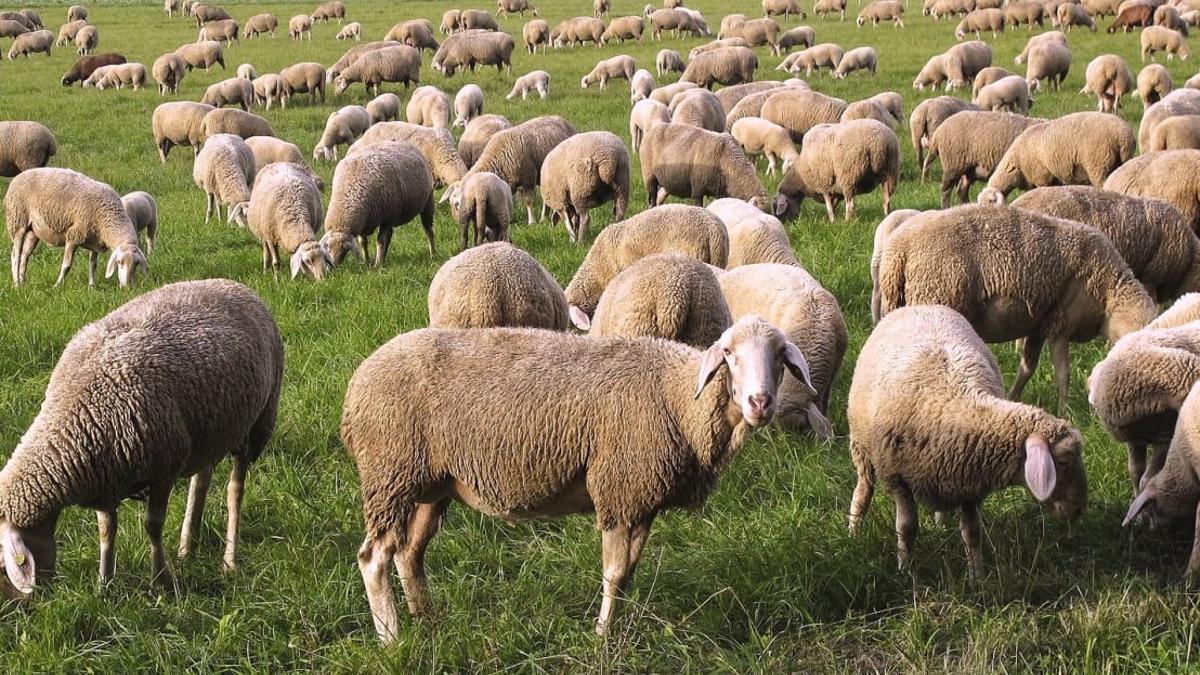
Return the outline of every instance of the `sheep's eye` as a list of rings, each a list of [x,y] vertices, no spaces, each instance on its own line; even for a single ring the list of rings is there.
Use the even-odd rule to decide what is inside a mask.
[[[733,355],[732,351],[730,349],[726,347],[727,348],[723,348],[723,353],[725,357],[732,357]]]

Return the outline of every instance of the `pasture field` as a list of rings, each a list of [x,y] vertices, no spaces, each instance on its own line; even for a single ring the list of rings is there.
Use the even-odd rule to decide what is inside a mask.
[[[1010,490],[986,502],[986,577],[970,584],[957,527],[938,528],[924,511],[912,577],[896,573],[892,503],[881,490],[859,536],[846,535],[846,514],[855,474],[847,452],[845,402],[857,351],[870,331],[868,257],[881,209],[878,194],[861,198],[855,221],[827,223],[822,206],[809,202],[788,230],[800,259],[840,300],[852,339],[830,408],[837,435],[830,443],[768,429],[746,445],[703,510],[660,516],[620,617],[606,639],[591,630],[600,595],[599,536],[588,516],[510,526],[455,505],[427,555],[435,615],[419,623],[404,616],[402,640],[385,650],[377,643],[354,556],[363,536],[357,475],[337,436],[345,384],[359,362],[397,333],[426,325],[426,289],[438,266],[457,250],[458,233],[443,205],[437,215],[438,255],[430,260],[416,222],[398,228],[385,268],[346,263],[322,283],[261,273],[259,247],[246,230],[203,220],[203,195],[192,183],[190,150],[178,148],[160,165],[150,131],[150,113],[164,99],[198,100],[206,87],[249,61],[263,74],[303,60],[332,64],[349,45],[334,41],[337,24],[317,25],[309,42],[256,38],[227,50],[228,71],[189,73],[178,95],[60,87],[58,78],[75,59],[73,48],[0,65],[0,118],[40,120],[55,132],[60,150],[51,165],[75,168],[126,192],[143,188],[158,197],[161,228],[149,279],[139,281],[135,293],[176,280],[228,277],[256,288],[273,311],[286,341],[288,362],[277,434],[248,477],[238,572],[220,573],[225,465],[219,466],[194,559],[176,565],[177,595],[150,591],[148,550],[138,503],[123,508],[116,580],[98,589],[96,519],[82,508],[65,511],[58,530],[60,578],[25,605],[0,605],[0,668],[6,672],[79,671],[580,672],[1036,671],[1040,672],[1191,671],[1200,655],[1198,597],[1179,586],[1192,536],[1119,528],[1130,497],[1124,448],[1106,435],[1087,407],[1083,379],[1104,351],[1100,342],[1072,348],[1072,397],[1063,413],[1083,430],[1092,497],[1086,515],[1070,526],[1047,517],[1024,490]],[[62,250],[42,247],[33,255],[26,287],[0,282],[0,458],[6,458],[36,414],[51,370],[73,332],[134,296],[110,281],[88,290],[82,257],[63,289],[52,288]],[[450,91],[475,81],[486,91],[486,111],[521,121],[542,114],[561,114],[580,130],[608,129],[627,139],[628,90],[624,83],[581,91],[577,82],[600,58],[627,52],[649,70],[660,46],[686,51],[704,40],[693,38],[514,55],[514,76],[487,70],[446,79],[424,66],[421,79]],[[845,23],[808,16],[819,41],[878,47],[879,74],[833,81],[826,72],[809,78],[814,89],[853,101],[889,89],[903,93],[907,112],[931,92],[913,92],[910,81],[929,56],[954,44],[954,23],[924,18],[913,0],[905,29],[855,27],[855,2]],[[197,36],[194,21],[164,16],[159,4],[91,4],[103,51],[118,51],[145,64]],[[1041,91],[1032,114],[1051,117],[1096,106],[1079,93],[1086,63],[1103,51],[1121,54],[1138,70],[1138,34],[1108,36],[1101,32],[1071,32],[1074,66],[1062,92]],[[303,99],[264,113],[279,135],[310,153],[331,110],[366,97],[359,86],[312,107]],[[565,285],[585,253],[560,228],[522,223],[511,234]],[[365,39],[377,39],[399,20],[425,16],[436,24],[449,2],[348,0],[348,19],[363,22]],[[904,164],[896,208],[936,208],[937,183],[921,185],[906,126],[900,132]],[[539,68],[552,72],[548,100],[504,101],[515,76]],[[239,22],[258,12],[273,12],[283,24],[316,3],[225,3]],[[715,30],[725,13],[761,14],[756,1],[690,0]],[[540,0],[541,16],[551,22],[591,12],[589,0]],[[994,39],[995,64],[1008,67],[1031,33],[1023,28]],[[1052,409],[1057,405],[1048,362],[1027,389],[1026,400]],[[186,489],[180,482],[169,511],[167,547],[175,547]],[[52,31],[65,19],[65,5],[35,5]],[[759,78],[782,78],[777,58],[761,48]],[[1193,72],[1192,61],[1166,63],[1179,87]],[[995,346],[1009,379],[1017,364],[1011,345]],[[632,212],[646,208],[635,157]],[[642,2],[616,0],[614,16],[640,13]],[[1142,104],[1126,97],[1121,115],[1136,125]],[[507,17],[501,27],[518,37],[525,18]],[[334,167],[317,163],[328,186]]]

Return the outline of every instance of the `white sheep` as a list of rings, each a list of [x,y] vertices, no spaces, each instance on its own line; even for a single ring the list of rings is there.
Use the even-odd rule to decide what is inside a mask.
[[[633,107],[630,113],[629,127],[632,151],[637,152],[647,130],[655,124],[670,123],[671,115],[668,106],[654,99],[645,99],[637,102]]]
[[[321,137],[313,151],[313,156],[315,160],[337,161],[337,145],[350,145],[364,133],[371,125],[370,115],[365,107],[356,105],[345,106],[330,114]]]
[[[746,117],[738,120],[731,126],[730,131],[748,157],[766,156],[768,163],[768,175],[774,175],[777,161],[781,161],[781,172],[786,173],[799,157],[788,131],[779,125],[757,117]]]
[[[452,216],[459,223],[463,250],[467,249],[469,235],[473,235],[472,245],[476,246],[489,242],[508,241],[508,229],[512,218],[513,204],[512,190],[508,184],[492,172],[483,171],[473,173],[462,181],[453,183],[444,191],[441,201],[449,203]]]
[[[644,69],[638,69],[630,81],[630,101],[634,103],[647,98],[656,86],[654,76],[648,71]]]
[[[546,70],[535,70],[516,79],[510,93],[506,96],[506,100],[511,100],[520,95],[522,101],[526,100],[530,91],[536,91],[541,99],[545,99],[549,93],[551,77]]]
[[[227,208],[249,200],[256,170],[253,153],[240,136],[222,133],[214,135],[206,139],[203,147],[196,157],[193,169],[193,181],[206,194],[205,224],[214,213],[220,220],[222,204]]]
[[[564,331],[569,327],[568,310],[563,292],[556,280],[533,256],[505,242],[482,243],[454,256],[439,268],[430,284],[428,293],[429,325],[434,328],[463,328],[522,327]]]
[[[448,95],[435,86],[427,85],[415,90],[406,108],[406,117],[407,121],[414,124],[436,128],[450,128],[452,103]]]
[[[455,95],[454,102],[455,118],[452,127],[465,127],[473,118],[483,114],[484,110],[484,93],[478,85],[468,84],[461,88]]]
[[[290,254],[290,270],[293,280],[303,269],[319,282],[333,265],[332,257],[327,247],[317,241],[315,235],[324,222],[320,190],[308,172],[293,163],[277,162],[264,167],[258,172],[249,200],[230,207],[229,220],[248,228],[261,243],[263,271],[267,270],[268,264],[277,273],[281,249],[283,253]]]
[[[388,92],[378,95],[366,104],[366,108],[370,117],[370,124],[373,125],[382,122],[395,120],[399,119],[401,100],[396,94]]]
[[[620,138],[606,130],[576,134],[564,140],[546,154],[540,173],[540,189],[544,205],[552,210],[552,225],[559,217],[563,220],[573,243],[581,243],[587,239],[591,209],[613,200],[613,222],[624,219],[629,197],[630,156]]]
[[[152,256],[156,237],[158,222],[158,210],[157,203],[153,196],[143,191],[135,191],[122,196],[121,202],[136,231],[145,233],[145,243],[144,252],[147,257]]]

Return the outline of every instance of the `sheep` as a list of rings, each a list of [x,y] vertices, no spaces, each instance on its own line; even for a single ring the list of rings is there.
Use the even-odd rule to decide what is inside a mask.
[[[336,34],[335,39],[339,41],[348,40],[361,41],[362,26],[360,22],[352,22],[347,24]]]
[[[1128,195],[1164,200],[1176,207],[1194,228],[1200,230],[1200,187],[1195,179],[1200,173],[1200,150],[1182,149],[1145,153],[1126,162],[1112,173],[1104,183],[1103,188]]]
[[[449,128],[450,124],[451,102],[448,95],[436,87],[432,86],[423,86],[415,90],[406,109],[406,118],[410,123],[437,128]],[[479,105],[482,106],[482,91],[480,97]]]
[[[677,82],[672,84],[658,87],[652,91],[648,98],[668,106],[675,96],[684,91],[699,88],[696,84],[689,82]]]
[[[688,62],[680,81],[693,83],[710,90],[713,84],[732,85],[753,81],[754,72],[758,65],[758,59],[751,49],[743,47],[725,47],[699,54]]]
[[[457,31],[461,30],[461,10],[451,9],[443,13],[439,28],[439,32],[444,35],[449,35]]]
[[[599,18],[608,14],[611,10],[612,4],[611,0],[593,0],[593,15],[595,18]]]
[[[638,69],[630,80],[630,99],[632,103],[648,98],[655,87],[655,80],[653,75],[648,70],[642,69]]]
[[[259,172],[248,201],[232,206],[229,219],[248,229],[262,245],[262,266],[265,273],[269,265],[277,275],[280,251],[290,255],[290,269],[293,280],[303,270],[319,282],[333,265],[330,251],[317,240],[314,233],[321,228],[323,221],[320,190],[308,172],[292,163],[280,162],[266,165]]]
[[[236,71],[236,76],[251,81],[255,80],[258,76],[256,69],[251,63],[244,63],[239,65]]]
[[[90,25],[82,28],[76,35],[74,43],[78,48],[77,51],[78,55],[83,56],[91,54],[99,44],[99,33],[96,27]]]
[[[687,125],[657,124],[646,131],[639,146],[639,153],[643,182],[646,188],[648,201],[651,205],[662,204],[667,195],[689,198],[701,205],[705,197],[735,197],[762,206],[766,203],[765,191],[755,172],[754,168],[732,136],[717,133]]]
[[[727,114],[733,110],[739,102],[749,96],[759,93],[775,90],[785,85],[781,82],[767,80],[769,81],[757,81],[729,87],[724,87],[716,92],[715,95],[723,110]]]
[[[343,23],[346,13],[345,5],[339,0],[333,0],[318,5],[311,16],[313,22],[327,23],[330,18],[337,19],[339,24]]]
[[[472,119],[466,126],[457,147],[460,156],[465,165],[469,167],[475,162],[492,136],[500,131],[511,127],[512,125],[507,118],[499,115],[486,114]]]
[[[623,220],[628,205],[629,191],[630,159],[629,154],[620,138],[605,130],[577,134],[565,139],[546,154],[540,173],[540,190],[543,202],[552,211],[551,224],[561,217],[573,243],[581,243],[586,240],[590,223],[590,209],[600,206],[611,199],[614,203],[613,222]]]
[[[801,266],[792,248],[783,224],[775,217],[742,200],[730,198],[721,198],[710,203],[707,208],[721,219],[726,227],[729,244],[726,268],[730,270],[745,265],[764,263]]]
[[[224,71],[225,65],[222,43],[214,41],[206,41],[184,45],[175,50],[175,53],[183,59],[187,70],[190,71],[196,68],[203,68],[207,73],[213,64],[219,64]]]
[[[789,19],[791,14],[797,15],[801,20],[807,17],[800,3],[796,0],[763,0],[762,7],[765,16],[783,16],[785,20]]]
[[[649,15],[652,40],[660,40],[663,32],[669,30],[677,35],[682,32],[687,32],[697,36],[710,34],[708,27],[697,20],[691,15],[679,8],[666,8],[656,10]]]
[[[1167,59],[1171,60],[1177,55],[1184,61],[1190,56],[1190,51],[1182,34],[1174,30],[1160,26],[1149,26],[1143,29],[1141,36],[1141,56],[1143,63],[1157,51],[1164,51],[1167,55]]]
[[[266,109],[270,110],[273,104],[278,101],[281,106],[286,109],[288,98],[287,88],[283,80],[278,74],[270,73],[258,77],[254,82],[255,102],[261,105],[265,105]]]
[[[435,52],[441,47],[434,35],[434,29],[432,23],[425,19],[415,19],[395,24],[384,37],[384,41],[399,42],[417,49]]]
[[[551,31],[549,35],[549,43],[557,49],[567,45],[581,45],[587,42],[592,42],[599,49],[605,29],[605,23],[600,19],[589,17],[575,17],[558,23]]]
[[[550,30],[549,25],[545,20],[539,19],[535,19],[525,24],[522,30],[522,37],[527,53],[531,54],[535,54],[540,46],[544,55],[548,43]]]
[[[982,87],[974,98],[972,102],[982,110],[987,111],[1006,111],[1027,115],[1033,101],[1030,95],[1030,85],[1025,79],[1017,75],[1010,75],[995,82]]]
[[[20,9],[17,13],[25,17],[33,30],[40,30],[45,28],[46,26],[37,11],[30,9]]]
[[[644,19],[640,16],[628,16],[612,19],[601,36],[600,44],[606,44],[614,40],[624,43],[626,39],[641,42],[644,29]]]
[[[276,31],[278,27],[278,20],[273,14],[265,13],[255,15],[246,20],[243,30],[243,38],[250,39],[262,35],[269,34],[272,38],[276,37]]]
[[[80,30],[91,24],[84,20],[77,20],[63,24],[60,28],[55,41],[55,46],[63,46],[74,42]],[[14,21],[12,26],[8,26],[8,32],[13,33],[13,36],[29,31],[24,26]]]
[[[337,161],[337,146],[344,144],[349,146],[371,126],[370,116],[365,107],[354,105],[345,106],[330,114],[328,118],[321,137],[313,151],[313,160]]]
[[[872,286],[872,290],[870,298],[870,306],[872,323],[877,324],[882,317],[879,277],[879,269],[883,251],[889,236],[905,222],[923,211],[912,209],[900,209],[893,211],[882,219],[875,229],[873,240],[873,246],[869,269]]]
[[[828,19],[828,15],[835,13],[839,13],[839,20],[845,21],[846,0],[817,0],[813,10],[815,14],[822,16],[823,19]]]
[[[254,98],[254,87],[250,80],[240,77],[234,77],[215,83],[207,88],[203,97],[201,103],[219,108],[228,105],[236,105],[247,111],[249,110]]]
[[[221,218],[221,205],[226,206],[227,210],[237,204],[248,201],[256,172],[255,160],[252,152],[243,139],[235,135],[222,133],[208,137],[196,158],[193,169],[193,181],[206,195],[205,224],[207,224],[214,212],[217,218]]]
[[[533,119],[496,133],[488,142],[480,156],[467,174],[489,171],[501,177],[525,203],[529,225],[533,223],[533,194],[541,182],[541,168],[547,155],[554,147],[576,133],[575,129],[564,119],[558,116],[544,116]]]
[[[987,190],[979,195],[980,202],[999,201],[1014,189],[1027,189],[1049,185],[1088,184],[1101,187],[1110,174],[1133,157],[1135,142],[1132,132],[1124,121],[1114,115],[1096,112],[1079,112],[1069,114],[1028,128],[1013,142],[988,181]]]
[[[29,121],[0,121],[0,177],[12,178],[24,171],[46,166],[51,158],[57,153],[57,143],[54,135],[47,127],[37,122]]]
[[[840,99],[832,98],[816,92],[799,89],[783,89],[768,96],[762,105],[760,117],[785,128],[790,132],[793,142],[800,143],[808,130],[819,124],[833,124],[839,122],[847,107],[846,102]]]
[[[196,153],[206,137],[203,132],[203,122],[207,114],[215,109],[211,105],[182,101],[164,103],[156,107],[152,115],[152,131],[161,161],[165,163],[172,146],[191,146]]]
[[[1068,47],[1053,43],[1038,44],[1029,50],[1027,66],[1026,80],[1031,91],[1038,91],[1041,80],[1048,80],[1055,90],[1058,90],[1069,72],[1071,61],[1071,53]]]
[[[1098,100],[1098,111],[1118,114],[1120,97],[1133,91],[1133,75],[1128,65],[1120,56],[1113,54],[1101,54],[1089,63],[1085,72],[1085,84],[1079,94],[1094,94]]]
[[[1154,25],[1161,26],[1178,32],[1184,36],[1188,36],[1188,23],[1181,18],[1180,12],[1177,8],[1167,5],[1163,5],[1156,8],[1153,17]]]
[[[1080,4],[1089,15],[1093,17],[1116,16],[1118,8],[1121,3],[1121,0],[1080,0]]]
[[[367,52],[339,73],[335,79],[335,94],[339,95],[346,91],[352,83],[361,82],[373,96],[379,95],[379,85],[384,82],[394,82],[403,83],[407,89],[409,83],[420,83],[419,75],[421,58],[419,49],[403,45],[396,45],[391,47]]]
[[[1147,153],[1162,150],[1189,149],[1200,149],[1200,115],[1181,115],[1167,118],[1155,127],[1151,135],[1149,144],[1142,150]]]
[[[931,57],[913,81],[913,88],[921,92],[926,86],[936,86],[946,81],[946,91],[963,87],[982,70],[991,65],[992,57],[991,49],[986,43],[979,41],[966,41],[953,46],[941,54]]]
[[[870,71],[872,75],[876,73],[876,65],[878,58],[878,54],[875,48],[867,46],[855,48],[845,52],[832,73],[833,79],[843,79],[849,74],[856,71],[865,70]]]
[[[116,506],[125,498],[146,499],[145,527],[151,543],[151,579],[167,588],[174,587],[162,544],[162,530],[173,482],[180,476],[193,475],[180,543],[180,557],[186,557],[195,538],[213,466],[228,454],[232,456],[224,567],[235,568],[237,530],[246,471],[268,442],[273,431],[283,371],[284,347],[270,313],[257,295],[245,286],[223,279],[170,284],[139,297],[80,330],[66,346],[47,387],[42,407],[0,474],[7,583],[21,596],[29,596],[37,582],[53,577],[57,550],[54,533],[59,515],[66,506],[77,505],[98,509],[100,538],[100,583],[109,584],[115,571]]]
[[[496,31],[500,30],[499,26],[495,19],[490,13],[485,10],[475,9],[468,9],[463,11],[460,20],[461,26],[464,31],[475,30]]]
[[[221,7],[198,4],[194,4],[191,10],[191,14],[196,20],[197,27],[201,26],[205,23],[227,19],[231,18],[229,14]]]
[[[431,174],[434,187],[439,188],[462,180],[467,171],[467,167],[457,152],[452,134],[447,127],[433,128],[405,122],[396,121],[381,123],[371,126],[351,148],[381,141],[401,141],[413,144],[422,155]]]
[[[525,11],[530,11],[534,17],[539,16],[539,10],[528,0],[497,0],[498,16],[502,17],[507,13],[511,14],[514,13],[524,16]]]
[[[16,38],[32,31],[24,22],[11,19],[0,19],[0,38]],[[75,44],[81,47],[80,55],[84,55],[83,48],[84,41],[98,42],[98,34],[94,26],[86,25],[79,30],[75,37]],[[84,34],[82,39],[79,34]]]
[[[72,265],[75,249],[82,248],[89,252],[88,278],[90,287],[95,285],[95,274],[100,253],[111,250],[104,277],[111,278],[116,272],[120,288],[126,288],[133,280],[138,267],[148,273],[148,262],[138,244],[138,234],[123,206],[119,194],[109,186],[74,170],[57,168],[31,168],[15,176],[10,182],[4,201],[6,229],[13,246],[11,258],[14,286],[21,286],[25,281],[29,257],[39,243],[64,247],[64,256],[55,287],[61,286]]]
[[[1160,64],[1153,63],[1142,68],[1137,77],[1137,93],[1146,109],[1159,101],[1172,91],[1173,87],[1172,77],[1166,67]]]
[[[899,122],[895,115],[888,110],[881,101],[871,99],[867,99],[849,104],[844,111],[839,121],[844,122],[861,119],[872,119],[885,124],[894,130],[898,126]]]
[[[1097,30],[1094,20],[1080,4],[1065,2],[1057,7],[1056,14],[1058,26],[1068,32],[1075,26],[1087,27],[1093,33]]]
[[[136,90],[144,88],[147,78],[145,65],[138,63],[126,63],[103,67],[94,71],[93,78],[103,73],[94,83],[98,89],[115,88],[120,89],[127,85]],[[88,81],[84,81],[84,87],[88,86]]]
[[[288,26],[288,31],[289,39],[296,41],[302,41],[306,35],[311,42],[312,36],[312,32],[313,20],[312,16],[304,14],[296,15],[289,19]]]
[[[832,71],[836,69],[838,64],[843,57],[844,51],[839,45],[831,43],[822,43],[789,55],[776,69],[786,71],[796,75],[803,68],[807,76],[811,76],[813,71],[827,68]]]
[[[516,44],[510,35],[505,33],[482,31],[472,31],[454,35],[447,39],[438,49],[431,62],[431,68],[447,77],[452,77],[459,68],[468,68],[474,73],[477,66],[495,66],[498,73],[506,69],[511,76],[512,70],[511,56]]]
[[[651,99],[645,99],[636,103],[631,111],[629,124],[630,128],[631,147],[634,152],[638,152],[646,130],[655,124],[664,123],[670,123],[671,119],[669,108],[658,101]]]
[[[89,11],[86,7],[79,5],[73,5],[68,8],[67,15],[67,20],[68,22],[87,19],[89,15]]]
[[[1143,28],[1152,25],[1154,8],[1147,5],[1138,4],[1123,9],[1106,31],[1110,34],[1114,34],[1119,28],[1124,34],[1135,28]]]
[[[1045,9],[1043,5],[1033,0],[1020,0],[1022,1],[1007,4],[1004,10],[1006,25],[1015,27],[1026,23],[1031,31],[1035,25],[1042,28],[1045,14]]]
[[[730,328],[705,352],[667,341],[638,338],[591,338],[530,329],[423,330],[400,335],[361,364],[348,388],[341,425],[343,441],[360,469],[367,534],[358,557],[378,635],[385,643],[397,639],[398,617],[387,573],[400,546],[401,578],[412,613],[428,611],[422,557],[435,528],[408,528],[418,535],[405,539],[405,523],[439,518],[453,497],[506,517],[595,510],[605,545],[604,599],[596,626],[603,635],[612,624],[617,598],[626,589],[655,515],[665,507],[702,504],[728,458],[754,429],[771,421],[782,368],[808,383],[805,357],[780,332],[758,317],[747,317]],[[534,454],[505,451],[485,460],[475,451],[447,448],[440,438],[471,439],[464,447],[508,446],[465,387],[487,381],[489,398],[538,401],[539,416],[554,420],[573,419],[575,424],[523,425],[512,450],[534,448]],[[504,495],[453,489],[433,505],[418,504],[413,497],[441,485],[509,485],[484,476],[524,476]],[[571,401],[582,390],[592,399],[620,401],[619,416],[598,405],[577,406]],[[575,459],[551,465],[542,448],[562,448]],[[455,419],[454,433],[449,437],[428,426],[431,419]],[[631,425],[656,431],[636,435],[606,430],[619,417],[622,429]],[[547,369],[558,374],[553,378],[530,377],[530,373]],[[396,481],[400,474],[430,479]],[[544,467],[536,477],[525,470],[531,466]],[[633,502],[625,496],[632,487],[638,496]],[[412,446],[407,455],[392,450]],[[456,457],[451,469],[443,457]],[[409,456],[422,458],[413,466]]]
[[[201,27],[198,34],[197,42],[207,41],[209,40],[223,42],[237,42],[240,27],[237,21],[232,19],[227,19],[208,23]]]
[[[804,197],[823,197],[830,222],[835,220],[835,207],[838,201],[846,201],[845,216],[847,221],[855,215],[855,196],[881,186],[883,193],[883,211],[885,215],[890,211],[890,201],[899,177],[899,141],[890,127],[874,119],[861,119],[835,124],[815,125],[806,135],[798,159],[784,175],[774,202],[774,214],[781,218],[791,218],[798,214]]]
[[[857,25],[862,28],[869,20],[874,28],[878,28],[880,22],[892,21],[894,27],[903,28],[904,24],[903,20],[904,4],[898,0],[871,0],[860,12],[856,20]]]
[[[947,118],[923,144],[929,151],[922,167],[922,173],[926,174],[934,159],[939,158],[942,166],[941,193],[941,208],[949,208],[952,193],[957,186],[960,203],[970,202],[969,190],[972,183],[988,179],[1018,136],[1030,127],[1043,121],[1005,112],[964,111]]]
[[[979,40],[983,31],[990,31],[995,39],[1004,29],[1004,19],[1003,10],[993,8],[991,9],[977,9],[969,13],[960,21],[955,30],[955,38],[962,41],[968,33],[974,33],[975,39]]]
[[[28,56],[35,53],[44,53],[49,58],[51,54],[51,48],[54,38],[54,34],[47,30],[37,30],[19,35],[15,38],[8,53],[8,60],[14,60],[16,56]]]
[[[978,96],[981,89],[986,86],[994,83],[1006,77],[1015,75],[1016,74],[1002,67],[993,67],[985,68],[977,73],[973,81],[971,98],[974,99]]]
[[[1190,114],[1200,114],[1200,91],[1185,87],[1180,89],[1174,89],[1144,111],[1139,125],[1137,142],[1139,146],[1145,148],[1149,142],[1150,136],[1155,126],[1170,116]]]
[[[399,97],[392,93],[385,93],[377,96],[370,101],[365,106],[368,112],[371,126],[383,121],[398,120],[401,102]]]
[[[64,86],[69,86],[74,83],[86,80],[97,68],[109,65],[125,63],[127,59],[123,55],[112,53],[95,54],[79,58],[63,75],[60,82]]]
[[[251,151],[255,161],[255,175],[268,165],[274,163],[289,163],[298,167],[311,178],[319,190],[324,190],[324,180],[313,171],[306,162],[303,154],[297,145],[271,136],[252,136],[244,140]]]
[[[670,72],[677,72],[681,73],[685,71],[685,64],[677,51],[664,49],[658,52],[656,56],[656,73],[660,77]]]
[[[512,215],[513,201],[511,187],[496,174],[484,171],[472,174],[467,180],[451,184],[443,194],[441,201],[449,203],[452,216],[459,224],[463,250],[468,249],[468,236],[473,234],[473,245],[478,246],[487,242],[505,242],[509,241],[508,230]]]
[[[800,26],[786,31],[780,34],[778,38],[777,47],[778,53],[788,53],[793,47],[800,46],[807,48],[812,46],[815,42],[815,31],[811,27],[805,26]]]
[[[1066,404],[1069,387],[1069,341],[1087,341],[1102,332],[1111,343],[1149,323],[1156,313],[1155,304],[1108,238],[1096,228],[1019,209],[976,204],[914,215],[887,238],[878,266],[882,315],[904,305],[943,304],[963,314],[986,342],[1003,342],[1024,338],[1023,357],[1009,396],[1016,400],[1035,369],[1044,343],[1049,340],[1060,404]]]
[[[773,54],[779,54],[778,44],[779,24],[768,18],[743,21],[720,34],[718,38],[739,38],[746,42],[749,47],[769,46]],[[838,3],[842,0],[832,0]]]
[[[169,18],[173,16],[174,12],[179,10],[180,0],[164,0],[163,6],[163,10]]]
[[[673,97],[668,108],[671,114],[671,123],[676,124],[685,124],[720,133],[725,130],[726,120],[724,111],[717,97],[707,90],[701,89],[694,89],[681,92]]]
[[[394,227],[408,222],[419,214],[431,257],[436,256],[433,221],[435,207],[432,177],[429,167],[416,147],[409,143],[394,141],[382,141],[353,148],[335,169],[325,226],[326,233],[319,242],[329,251],[333,266],[340,264],[348,252],[364,260],[366,240],[373,232],[378,232],[374,266],[381,267],[386,257]]]
[[[798,159],[799,155],[787,130],[780,126],[758,117],[746,117],[738,120],[731,126],[730,131],[748,157],[766,156],[768,163],[768,175],[774,175],[777,160],[782,163],[781,170],[785,174]]]
[[[520,95],[522,101],[526,100],[530,91],[536,91],[541,99],[545,99],[549,95],[550,75],[546,70],[535,70],[516,79],[512,89],[506,97],[506,100],[511,100]]]
[[[908,571],[918,528],[916,506],[917,497],[939,511],[960,508],[960,528],[971,578],[983,576],[980,505],[990,492],[1021,484],[1060,518],[1075,521],[1086,506],[1087,482],[1082,460],[1082,436],[1074,427],[1038,408],[1004,400],[1001,377],[996,359],[964,318],[946,307],[906,307],[884,318],[869,337],[857,361],[849,395],[850,450],[858,474],[849,512],[849,529],[854,534],[867,513],[877,480],[885,484],[895,503],[898,561],[900,571]]]
[[[428,303],[431,328],[489,328],[493,327],[536,328],[565,332],[569,325],[567,304],[562,291],[554,277],[528,253],[505,242],[483,244],[467,250],[453,257],[440,267],[429,286]]]
[[[581,78],[580,84],[582,89],[587,89],[592,83],[598,83],[600,90],[604,89],[608,80],[622,78],[628,81],[632,80],[636,67],[634,59],[626,55],[619,55],[598,62],[592,70]]]
[[[914,108],[910,116],[910,123],[911,137],[918,164],[922,166],[922,182],[926,181],[927,173],[924,152],[925,147],[938,127],[947,119],[954,114],[965,110],[978,110],[977,106],[957,98],[946,96],[940,96],[923,101]]]

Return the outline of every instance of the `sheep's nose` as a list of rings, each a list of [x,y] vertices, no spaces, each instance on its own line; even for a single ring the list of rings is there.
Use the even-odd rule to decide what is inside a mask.
[[[753,411],[757,413],[765,413],[769,408],[772,402],[772,396],[768,393],[762,393],[749,396],[748,400]]]

